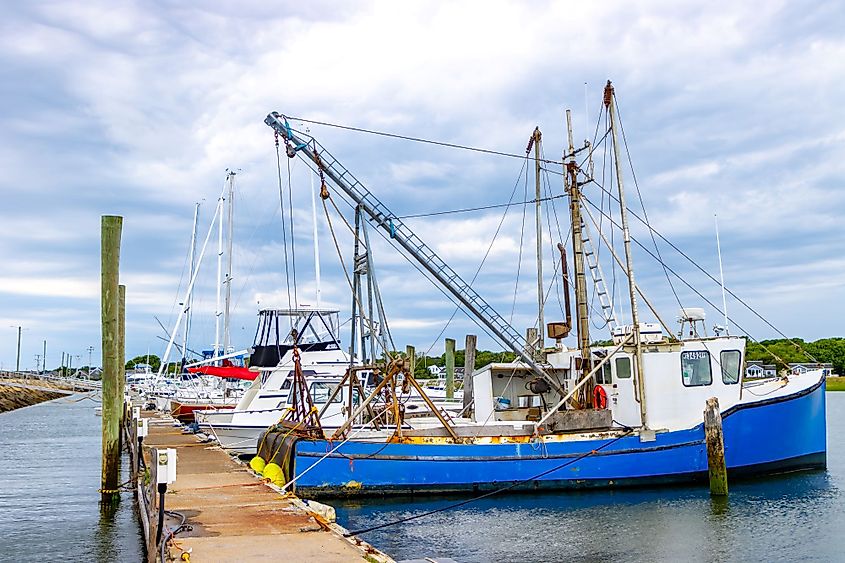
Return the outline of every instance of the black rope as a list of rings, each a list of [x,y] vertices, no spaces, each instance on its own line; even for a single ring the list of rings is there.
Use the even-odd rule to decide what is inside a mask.
[[[352,531],[345,533],[344,537],[354,536],[414,520],[456,508],[505,492],[525,483],[538,479],[556,471],[563,469],[580,461],[606,448],[632,433],[633,429],[629,427],[625,427],[627,432],[619,436],[594,449],[566,462],[528,478],[516,481],[505,487],[500,488],[481,495],[440,508],[386,523]]]

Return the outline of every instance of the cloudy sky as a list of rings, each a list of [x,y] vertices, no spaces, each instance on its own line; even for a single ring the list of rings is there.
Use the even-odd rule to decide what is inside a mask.
[[[845,304],[844,231],[845,120],[840,105],[845,96],[845,8],[838,2],[629,3],[515,2],[264,2],[241,0],[237,2],[33,2],[7,4],[0,26],[0,101],[3,214],[0,235],[0,365],[14,366],[17,326],[23,326],[22,368],[33,367],[46,339],[49,367],[58,365],[63,351],[99,362],[99,226],[101,214],[124,215],[121,277],[127,288],[127,355],[163,352],[161,323],[172,325],[183,288],[194,204],[201,201],[200,237],[204,236],[228,169],[237,169],[232,335],[236,346],[251,344],[258,307],[287,305],[275,148],[272,132],[262,121],[269,112],[521,154],[535,125],[541,127],[545,157],[559,160],[565,142],[564,109],[572,108],[577,142],[594,135],[604,82],[613,79],[636,178],[652,225],[714,275],[718,275],[713,215],[719,213],[726,284],[782,332],[810,339],[840,335]],[[399,216],[502,204],[525,199],[524,160],[448,149],[314,125],[309,130]],[[523,205],[504,208],[410,219],[406,222],[468,279],[491,250],[474,286],[522,331],[536,319],[531,210],[522,237]],[[455,306],[375,234],[374,253],[396,343],[428,350],[453,312]],[[285,188],[290,164],[299,302],[315,303],[308,168],[298,160],[281,162]],[[216,233],[199,275],[191,347],[208,347],[214,339]],[[322,211],[318,209],[323,301],[349,315],[349,291]],[[657,264],[637,250],[638,281],[672,322],[679,306]],[[719,288],[663,244],[665,261],[716,304]],[[729,314],[756,339],[778,336],[772,328],[729,298]],[[551,254],[546,261],[547,321],[561,318]],[[552,234],[566,236],[565,199],[549,209]],[[443,335],[457,338],[480,329],[459,313]],[[550,165],[544,181],[553,196],[562,193],[560,169]],[[333,219],[347,265],[352,242],[339,217]],[[705,304],[676,279],[678,298],[686,307]],[[626,178],[630,208],[641,209],[629,168]],[[601,206],[601,193],[595,186],[585,188],[587,198]],[[708,306],[708,326],[720,320],[719,312]],[[653,242],[640,227],[635,233],[649,249]],[[496,346],[482,335],[481,346]]]

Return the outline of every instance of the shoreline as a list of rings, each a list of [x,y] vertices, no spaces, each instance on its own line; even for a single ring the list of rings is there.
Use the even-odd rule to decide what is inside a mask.
[[[19,379],[5,379],[0,381],[0,414],[31,406],[69,395],[70,391],[58,385],[42,381]],[[38,385],[37,389],[32,385]]]

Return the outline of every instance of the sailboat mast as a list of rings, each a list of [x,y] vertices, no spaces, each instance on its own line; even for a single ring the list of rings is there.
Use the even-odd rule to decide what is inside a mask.
[[[217,264],[216,300],[215,319],[215,336],[213,358],[219,357],[220,333],[220,323],[222,314],[221,305],[222,273],[223,241],[223,206],[226,195],[222,194],[218,200],[217,211],[220,219],[218,225],[218,241]]]
[[[568,159],[566,165],[566,180],[567,188],[570,198],[570,215],[572,223],[573,257],[578,340],[579,348],[581,355],[581,369],[586,373],[589,369],[589,364],[591,355],[590,348],[588,301],[586,282],[585,259],[583,242],[580,187],[577,178],[577,164],[574,153],[574,146],[571,111],[566,109],[566,118],[568,137]],[[587,389],[587,394],[592,391]]]
[[[642,425],[647,429],[647,422],[644,389],[644,371],[641,338],[636,295],[636,287],[631,248],[631,242],[625,198],[618,136],[617,131],[614,89],[609,79],[604,91],[604,103],[609,114],[612,141],[617,181],[624,246],[631,308],[632,328],[634,340],[636,365],[637,382],[639,394]]]
[[[227,176],[228,182],[228,193],[227,197],[228,201],[227,248],[227,261],[225,281],[226,285],[226,290],[224,312],[224,355],[227,354],[231,344],[230,339],[231,288],[232,276],[233,248],[233,226],[234,204],[234,179],[237,172],[229,171]]]
[[[542,242],[542,220],[541,197],[541,179],[540,144],[542,135],[538,127],[535,127],[533,137],[535,164],[535,200],[536,222],[536,248],[537,270],[538,310],[538,339],[536,343],[530,343],[538,353],[544,348],[545,336],[544,313],[544,294],[543,271]]]
[[[188,279],[192,279],[195,266],[196,242],[198,215],[200,204],[198,201],[195,205],[190,248],[189,271]],[[182,349],[182,367],[184,368],[187,356],[187,347],[189,330],[190,324],[193,295],[190,293],[185,303],[184,308],[186,315],[186,319],[183,336]]]

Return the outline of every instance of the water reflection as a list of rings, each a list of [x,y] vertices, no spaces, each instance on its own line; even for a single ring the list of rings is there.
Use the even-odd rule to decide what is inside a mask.
[[[417,557],[451,557],[460,561],[561,561],[565,560],[652,561],[713,561],[840,560],[845,541],[840,531],[845,528],[845,496],[841,493],[845,477],[845,450],[834,440],[829,440],[828,471],[802,472],[754,480],[732,481],[728,498],[711,498],[706,481],[698,486],[665,488],[502,495],[484,499],[469,505],[362,535],[367,540],[398,559]],[[351,529],[385,523],[449,505],[456,499],[439,497],[335,502],[340,523]],[[845,393],[828,393],[828,436],[839,436],[845,429]],[[812,540],[803,532],[812,530]]]
[[[0,415],[0,561],[62,561],[141,561],[143,550],[139,523],[135,512],[131,492],[122,492],[118,503],[113,506],[100,506],[99,500],[101,419],[95,416],[93,403],[89,401],[72,402],[66,398]],[[123,459],[122,475],[128,474],[127,460]]]

